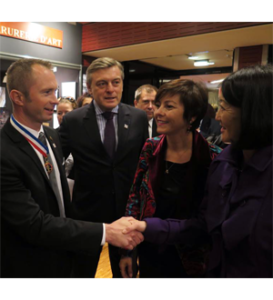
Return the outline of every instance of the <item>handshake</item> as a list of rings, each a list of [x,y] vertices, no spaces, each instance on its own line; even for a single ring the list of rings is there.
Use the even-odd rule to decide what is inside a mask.
[[[123,217],[110,224],[105,224],[106,238],[106,242],[114,246],[130,250],[134,248],[144,240],[144,238],[141,232],[144,232],[147,226],[145,221],[139,221],[131,217]]]

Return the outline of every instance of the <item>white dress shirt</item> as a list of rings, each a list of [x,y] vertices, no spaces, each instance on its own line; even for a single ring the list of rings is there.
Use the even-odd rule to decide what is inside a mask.
[[[149,138],[152,138],[152,131],[153,117],[152,119],[148,121],[148,128],[149,134]]]

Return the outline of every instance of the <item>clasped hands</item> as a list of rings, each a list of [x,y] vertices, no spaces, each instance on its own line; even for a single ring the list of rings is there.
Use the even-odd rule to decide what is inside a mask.
[[[105,224],[106,234],[106,242],[114,246],[129,250],[132,250],[139,244],[144,240],[144,238],[141,232],[145,231],[146,227],[146,222],[137,220],[132,217],[123,217],[110,224]]]

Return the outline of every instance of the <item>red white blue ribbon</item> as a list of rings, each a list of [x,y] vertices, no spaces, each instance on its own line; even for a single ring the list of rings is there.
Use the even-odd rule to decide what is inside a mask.
[[[45,157],[47,157],[47,156],[49,152],[48,147],[45,145],[37,138],[25,128],[18,123],[13,116],[12,114],[10,120],[13,126],[26,138],[31,145]]]

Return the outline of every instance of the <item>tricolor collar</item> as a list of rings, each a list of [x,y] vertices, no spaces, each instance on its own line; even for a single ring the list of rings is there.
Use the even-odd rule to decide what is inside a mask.
[[[13,115],[11,115],[10,121],[13,127],[22,134],[35,149],[41,153],[44,157],[48,155],[49,151],[47,145],[45,145],[33,134],[36,134],[36,132],[20,123],[15,119]],[[37,135],[38,136],[40,132],[44,132],[43,129],[42,125],[41,128]],[[32,130],[32,134],[31,132]]]

